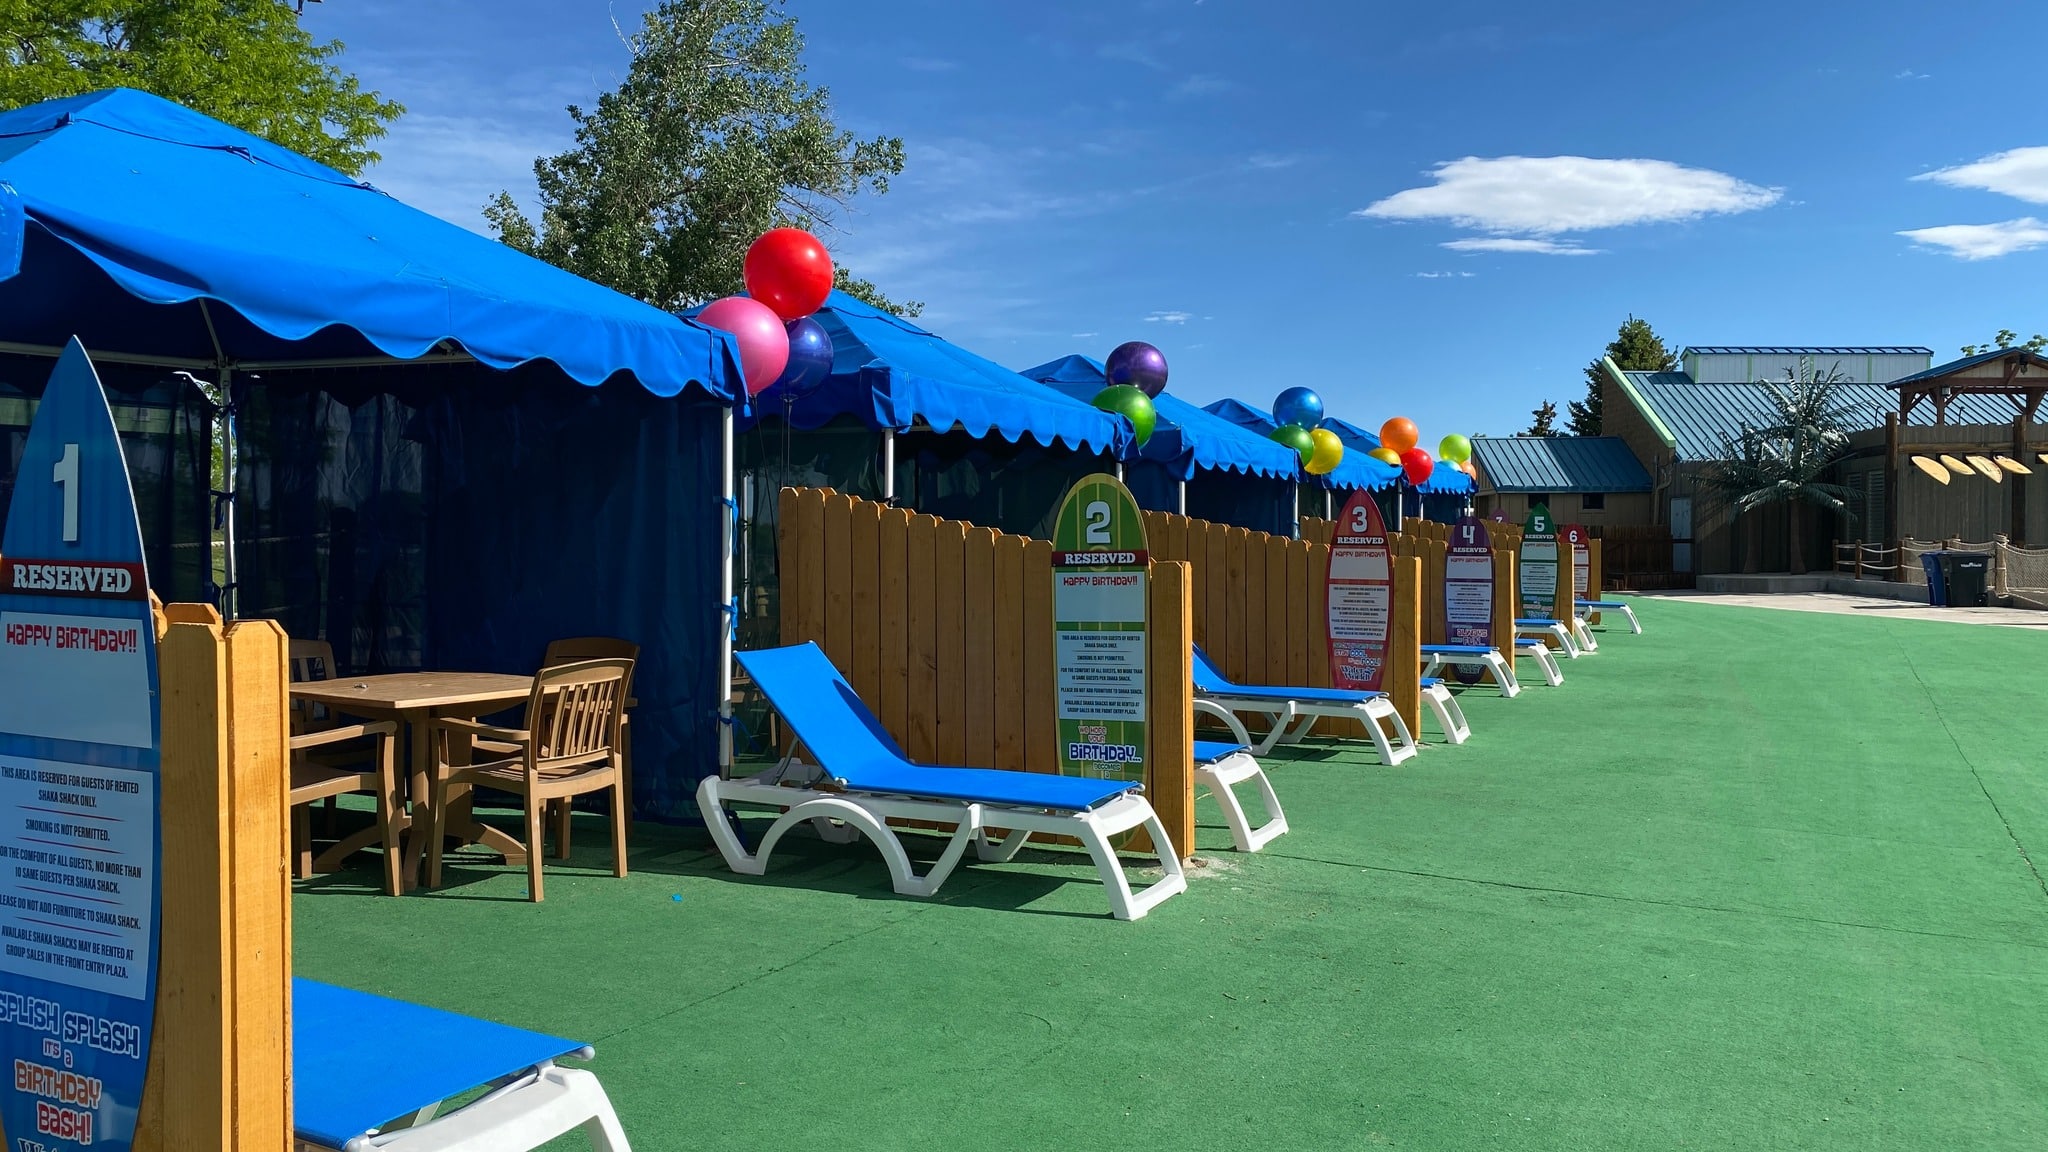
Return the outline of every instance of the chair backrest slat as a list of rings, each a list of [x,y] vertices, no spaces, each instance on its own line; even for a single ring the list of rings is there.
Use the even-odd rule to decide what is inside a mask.
[[[537,743],[536,754],[541,761],[585,760],[617,750],[620,716],[634,661],[626,658],[607,658],[558,664],[539,670],[529,703],[527,723]]]

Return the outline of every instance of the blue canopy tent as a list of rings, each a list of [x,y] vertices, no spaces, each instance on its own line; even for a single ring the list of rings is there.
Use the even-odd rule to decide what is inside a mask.
[[[221,506],[229,547],[223,607],[280,619],[294,637],[328,637],[346,671],[425,667],[531,672],[549,639],[598,633],[636,640],[644,653],[636,677],[636,808],[653,817],[686,817],[696,780],[715,769],[717,716],[729,694],[724,650],[728,556],[677,525],[731,524],[722,508],[738,372],[732,341],[401,204],[367,184],[179,106],[133,90],[113,90],[0,113],[0,368],[37,394],[50,357],[74,334],[100,365],[162,378],[200,372],[231,405],[234,456]],[[168,600],[204,594],[189,586],[160,586]]]
[[[1333,499],[1337,493],[1358,490],[1372,491],[1385,497],[1383,511],[1392,516],[1394,499],[1405,500],[1406,488],[1399,468],[1371,457],[1368,452],[1381,446],[1379,437],[1341,419],[1327,417],[1322,425],[1339,435],[1347,450],[1338,468],[1320,480]],[[1474,488],[1471,478],[1445,462],[1438,461],[1429,481],[1419,488],[1418,512],[1430,519],[1449,522],[1461,514]],[[1233,399],[1224,399],[1208,406],[1209,411],[1242,426],[1266,434],[1276,427],[1269,413]]]
[[[779,614],[774,543],[775,491],[783,485],[826,486],[862,498],[892,501],[928,514],[980,524],[1013,534],[1048,536],[1058,504],[1073,481],[1088,473],[1108,470],[1132,438],[1128,423],[951,343],[915,323],[836,291],[814,317],[834,342],[833,370],[815,390],[796,398],[773,386],[755,397],[753,411],[741,417],[741,506],[743,603],[742,646],[750,648],[773,642]]]
[[[1293,535],[1294,484],[1300,472],[1298,456],[1292,449],[1250,432],[1166,391],[1153,401],[1158,418],[1152,437],[1141,447],[1134,446],[1125,452],[1125,481],[1143,509],[1173,512],[1282,535]],[[1070,355],[1021,372],[1086,403],[1108,385],[1102,362],[1080,355]]]

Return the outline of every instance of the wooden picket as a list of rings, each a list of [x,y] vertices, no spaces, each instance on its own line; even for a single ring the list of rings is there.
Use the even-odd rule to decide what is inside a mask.
[[[912,758],[927,763],[1057,772],[1053,666],[1052,553],[1050,543],[895,509],[818,489],[783,489],[781,496],[780,563],[790,582],[781,620],[783,642],[817,641],[878,718]],[[1189,652],[1196,623],[1191,565],[1158,555],[1151,567],[1147,794],[1181,856],[1193,851],[1192,691]],[[1147,849],[1141,837],[1130,847]]]

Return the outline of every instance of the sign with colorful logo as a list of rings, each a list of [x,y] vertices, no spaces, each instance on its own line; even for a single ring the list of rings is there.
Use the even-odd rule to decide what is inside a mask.
[[[1468,515],[1452,524],[1445,569],[1445,603],[1446,643],[1492,647],[1492,611],[1494,596],[1494,572],[1490,535],[1483,522]],[[1484,668],[1453,664],[1450,671],[1463,683],[1476,683],[1484,676]]]
[[[1582,600],[1587,597],[1590,573],[1590,537],[1585,528],[1579,525],[1567,525],[1560,530],[1559,535],[1571,548],[1574,596]]]
[[[1555,528],[1546,506],[1539,504],[1530,510],[1525,526],[1517,575],[1522,617],[1558,620],[1555,608],[1559,554]]]
[[[1146,749],[1147,546],[1142,516],[1132,496],[1114,476],[1098,473],[1082,478],[1069,491],[1056,519],[1053,540],[1055,694],[1060,769],[1063,774],[1115,780],[1143,780]]]
[[[1333,687],[1353,690],[1380,691],[1390,632],[1392,591],[1390,542],[1377,506],[1367,492],[1355,491],[1342,509],[1334,526],[1326,573],[1328,646]]]
[[[0,859],[0,1051],[12,1073],[0,1086],[0,1118],[13,1150],[128,1149],[135,1135],[154,1013],[159,909],[159,703],[154,627],[134,496],[107,399],[81,345],[74,338],[59,360],[26,439],[0,544]]]

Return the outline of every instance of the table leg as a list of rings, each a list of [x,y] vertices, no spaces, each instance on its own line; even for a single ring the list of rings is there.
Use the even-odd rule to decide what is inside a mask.
[[[428,837],[432,834],[433,823],[430,808],[431,795],[432,745],[429,717],[423,711],[401,715],[410,733],[411,750],[408,786],[411,798],[411,815],[406,828],[403,851],[405,862],[403,877],[406,887],[411,888],[421,884]]]

